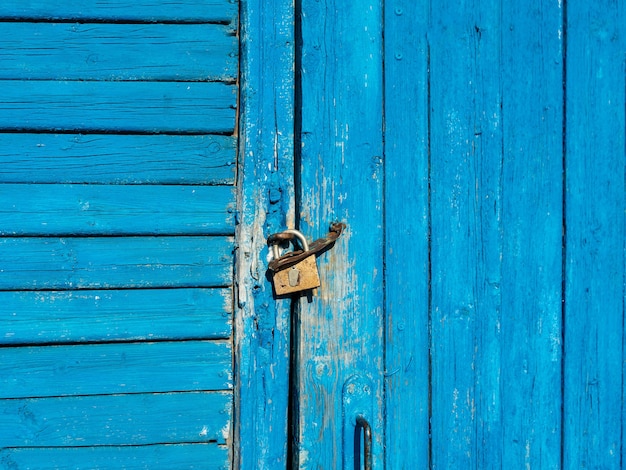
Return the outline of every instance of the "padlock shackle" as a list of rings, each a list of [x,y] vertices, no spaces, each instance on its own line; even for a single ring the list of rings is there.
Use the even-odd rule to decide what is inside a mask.
[[[277,235],[288,234],[293,236],[290,238],[297,238],[302,246],[303,251],[305,252],[309,250],[309,246],[307,241],[303,234],[299,231],[294,229],[289,229],[282,232]],[[280,256],[278,245],[278,243],[272,243],[272,251],[274,259],[278,259]]]
[[[300,231],[293,229],[289,229],[282,232],[284,233],[291,234],[295,236],[300,242],[304,252],[308,251],[309,249],[308,243],[305,237]]]

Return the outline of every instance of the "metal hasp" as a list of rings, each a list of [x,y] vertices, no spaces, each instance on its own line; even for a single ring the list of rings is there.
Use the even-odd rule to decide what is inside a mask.
[[[330,228],[328,235],[313,242],[310,246],[302,233],[296,230],[291,229],[271,235],[268,239],[268,244],[272,247],[273,259],[269,264],[269,269],[272,273],[272,280],[276,296],[283,296],[308,291],[320,286],[320,281],[315,259],[317,255],[332,247],[346,225],[342,223],[333,223]],[[293,244],[295,250],[281,254],[279,245],[286,242]],[[297,251],[295,243],[296,238],[301,248]]]

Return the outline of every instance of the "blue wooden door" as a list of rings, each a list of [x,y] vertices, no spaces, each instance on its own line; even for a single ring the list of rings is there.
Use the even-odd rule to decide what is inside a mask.
[[[459,2],[303,0],[299,3],[297,76],[296,157],[299,227],[312,238],[322,235],[332,220],[344,221],[348,228],[333,250],[319,258],[323,286],[311,302],[301,299],[297,316],[293,455],[295,468],[353,469],[364,452],[356,417],[367,419],[372,431],[373,468],[401,469],[532,468],[621,468],[623,459],[624,387],[625,95],[626,20],[623,1],[518,2],[505,0]]]
[[[0,252],[0,461],[1,469],[54,468],[230,468],[233,396],[232,363],[232,292],[238,48],[236,3],[218,0],[62,1],[4,1],[0,6]]]

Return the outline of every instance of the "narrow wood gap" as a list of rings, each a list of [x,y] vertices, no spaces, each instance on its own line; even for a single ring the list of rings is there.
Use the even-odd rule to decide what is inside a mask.
[[[58,79],[50,78],[32,78],[10,77],[1,77],[0,84],[3,82],[56,82],[60,81],[67,82],[101,82],[121,84],[128,83],[187,83],[191,84],[204,83],[219,83],[232,86],[237,85],[237,79],[233,77],[205,78],[190,79],[188,78],[143,78],[139,79],[123,78],[119,79],[115,78],[66,78],[62,77]],[[205,133],[208,135],[224,135],[219,133]],[[0,132],[5,132],[1,130]]]
[[[566,303],[567,293],[567,187],[568,180],[567,175],[567,79],[567,55],[568,45],[567,0],[562,0],[561,21],[562,34],[561,38],[562,82],[563,86],[562,101],[562,204],[562,238],[561,261],[561,373],[561,411],[560,422],[561,426],[560,433],[561,446],[560,461],[560,468],[565,468],[566,416],[566,362],[567,358],[566,343],[567,315],[567,307]]]
[[[4,17],[0,18],[0,25],[3,23],[26,23],[39,24],[43,23],[54,24],[77,24],[86,25],[93,24],[130,25],[208,25],[225,26],[232,25],[234,21],[222,20],[177,20],[169,21],[161,19],[157,20],[146,19],[144,20],[119,18],[117,19],[78,17],[75,18],[67,17],[36,18],[27,16],[23,17],[15,16],[17,17]],[[234,29],[232,35],[236,35]]]
[[[168,396],[175,395],[179,396],[186,395],[233,395],[233,388],[224,388],[222,389],[209,389],[187,390],[155,391],[119,393],[80,394],[70,395],[55,395],[0,398],[0,402],[11,402],[35,400],[54,400],[58,399],[70,401],[74,399],[87,398],[99,398],[137,396],[145,395],[146,396]],[[3,449],[12,447],[2,447]]]
[[[431,84],[431,55],[430,42],[427,38],[427,107],[428,111],[427,122],[427,157],[428,161],[427,166],[427,185],[428,189],[427,202],[427,215],[428,219],[427,224],[427,268],[428,290],[427,304],[428,312],[427,316],[428,320],[428,399],[428,421],[429,425],[428,434],[428,457],[427,468],[432,468],[433,456],[432,422],[433,414],[433,359],[432,355],[433,347],[432,322],[433,324],[432,291],[432,223],[432,213],[431,160],[432,117],[431,112],[432,107]]]
[[[106,448],[110,449],[121,448],[144,448],[160,446],[193,445],[214,445],[222,447],[225,444],[220,444],[218,440],[214,439],[210,439],[205,441],[201,440],[195,441],[167,442],[160,442],[145,444],[100,444],[80,446],[11,446],[1,448],[4,450],[38,450],[51,449],[49,450],[64,449],[68,450],[77,449],[101,449]]]
[[[151,286],[131,287],[127,286],[113,287],[102,286],[94,287],[94,286],[82,288],[79,287],[75,288],[62,289],[48,288],[49,287],[38,289],[0,289],[0,292],[29,293],[70,293],[74,292],[78,294],[86,294],[91,292],[132,291],[140,291],[163,290],[163,291],[178,290],[203,289],[208,290],[230,290],[234,287],[231,283],[226,285],[218,286],[210,285],[178,286]],[[232,315],[232,311],[228,313]]]
[[[300,227],[302,207],[302,125],[303,121],[302,110],[303,99],[302,80],[302,49],[303,45],[302,26],[302,0],[294,0],[294,100],[293,123],[294,128],[293,157],[293,171],[295,212],[294,217],[296,227]],[[290,328],[288,395],[287,426],[287,455],[286,470],[294,470],[298,469],[299,454],[298,450],[299,430],[299,417],[300,413],[298,384],[300,383],[299,372],[300,325],[300,310],[298,301],[292,301],[290,313],[291,317]]]
[[[51,342],[12,344],[0,343],[0,349],[36,348],[40,348],[60,346],[86,346],[95,345],[99,346],[122,345],[138,345],[164,343],[178,343],[195,342],[212,343],[222,345],[231,345],[231,335],[220,335],[215,337],[204,337],[200,336],[195,338],[191,337],[187,338],[157,338],[153,339],[151,338],[118,340],[104,340],[100,341],[88,340],[79,342],[75,341],[63,342]]]
[[[380,212],[381,212],[382,233],[381,249],[380,257],[382,262],[382,300],[381,304],[382,312],[382,373],[383,371],[381,410],[383,421],[382,429],[384,434],[382,453],[382,462],[386,465],[388,460],[387,453],[388,431],[389,427],[387,421],[389,420],[388,399],[390,391],[388,386],[389,380],[387,376],[389,372],[387,340],[390,328],[389,321],[389,316],[387,284],[388,270],[388,228],[387,224],[388,216],[387,180],[388,174],[388,165],[386,164],[388,152],[386,135],[387,103],[387,64],[386,60],[388,43],[386,42],[387,12],[386,4],[383,0],[381,7],[381,59],[382,63],[381,78],[382,97],[381,101],[382,127],[381,131],[382,147],[381,171],[382,175],[381,182],[381,191],[382,199]],[[362,445],[359,438],[358,446]]]
[[[90,128],[61,129],[47,128],[28,128],[24,127],[6,128],[0,128],[0,134],[18,134],[55,135],[73,135],[88,136],[92,135],[115,136],[188,136],[208,137],[210,136],[229,137],[236,137],[233,131],[224,132],[220,131],[203,132],[185,131],[141,131],[135,130],[131,131],[106,129]]]
[[[233,336],[221,335],[217,335],[213,337],[202,336],[179,338],[137,338],[133,339],[107,340],[98,341],[98,340],[67,341],[53,342],[11,343],[0,343],[0,349],[10,349],[29,348],[75,346],[98,345],[122,345],[145,344],[168,343],[204,342],[226,343],[230,344]]]

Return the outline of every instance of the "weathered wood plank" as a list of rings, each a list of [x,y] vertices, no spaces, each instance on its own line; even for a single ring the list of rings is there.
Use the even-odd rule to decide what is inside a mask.
[[[625,226],[626,190],[624,182],[626,155],[625,79],[626,21],[624,2],[571,0],[567,2],[566,33],[567,44],[565,165],[566,185],[565,255],[564,416],[563,468],[619,468],[623,465],[625,412],[624,401],[624,324]]]
[[[13,347],[0,347],[0,398],[37,398],[41,397],[163,392],[224,390],[232,387],[232,356],[230,342],[200,341],[135,343]]]
[[[224,444],[230,432],[230,418],[232,410],[232,392],[211,392],[205,393],[139,394],[133,395],[110,395],[33,399],[0,400],[0,447],[36,447],[147,445],[166,443],[204,443],[212,441]]]
[[[110,288],[153,287],[216,287],[230,285],[232,278],[232,255],[233,245],[231,237],[128,237],[70,238],[0,238],[0,257],[2,264],[0,271],[0,290]]]
[[[320,295],[310,303],[301,301],[297,353],[296,390],[302,391],[294,413],[298,413],[299,427],[295,432],[295,468],[355,469],[355,431],[357,414],[369,420],[375,438],[372,444],[373,468],[384,468],[384,382],[383,223],[383,187],[384,169],[383,146],[383,3],[366,1],[306,0],[301,2],[305,14],[301,18],[302,44],[300,69],[302,98],[300,148],[300,222],[302,231],[312,239],[324,235],[331,221],[338,220],[347,223],[347,228],[333,248],[318,259],[321,282]]]
[[[141,132],[146,133],[234,133],[237,87],[217,82],[168,82],[36,81],[4,80],[0,82],[4,97],[0,102],[0,130],[21,131]]]
[[[429,306],[429,183],[428,123],[429,119],[428,92],[428,54],[427,33],[429,14],[429,2],[410,0],[386,0],[385,5],[385,195],[385,269],[386,349],[385,364],[386,386],[386,469],[428,468],[429,450]]]
[[[501,339],[501,393],[499,402],[502,412],[502,468],[561,468],[562,351],[561,336],[562,253],[563,137],[563,67],[562,6],[555,2],[537,4],[507,1],[502,3],[502,125],[504,141],[503,149],[502,188],[497,204],[501,207],[502,227],[502,274],[499,286],[502,302],[500,323]]]
[[[0,133],[0,183],[70,183],[133,184],[233,184],[236,158],[236,137],[227,136],[119,135],[93,134],[89,135],[73,134],[58,134]]]
[[[109,0],[105,2],[98,0],[65,0],[61,3],[53,0],[5,0],[0,5],[0,18],[10,19],[51,20],[83,20],[144,21],[154,22],[159,21],[210,22],[231,22],[236,18],[238,5],[236,1],[224,0],[178,0],[174,2],[170,0]]]
[[[99,185],[66,185],[0,184],[0,235],[56,236],[63,235],[176,235],[181,234],[200,235],[234,234],[234,196],[232,188],[227,186]]]
[[[501,389],[500,366],[502,341],[500,329],[501,239],[501,208],[498,202],[501,196],[502,146],[500,69],[501,65],[501,24],[499,0],[456,3],[440,1],[431,5],[430,65],[431,75],[431,224],[432,242],[431,259],[432,285],[431,298],[432,410],[432,467],[473,469],[502,467]]]
[[[288,459],[290,442],[288,422],[290,391],[291,317],[292,307],[289,301],[275,301],[272,297],[272,288],[265,275],[268,261],[267,235],[295,226],[294,148],[295,78],[294,71],[295,49],[295,8],[292,0],[241,0],[241,102],[240,131],[241,147],[238,180],[240,191],[237,233],[237,310],[235,317],[236,398],[233,466],[240,469],[274,470],[291,467]]]
[[[212,444],[184,444],[172,445],[83,447],[67,448],[16,448],[0,449],[0,463],[6,468],[22,469],[33,468],[53,468],[57,470],[117,470],[121,469],[130,470],[170,470],[174,468],[185,469],[222,470],[229,468],[229,447]]]
[[[0,344],[37,344],[143,340],[224,339],[231,336],[232,293],[230,289],[148,289],[144,290],[123,290],[11,292],[0,292]]]
[[[104,24],[0,22],[0,79],[73,80],[106,80],[233,81],[237,78],[238,60],[238,42],[227,26],[199,24],[182,25],[162,24]]]

